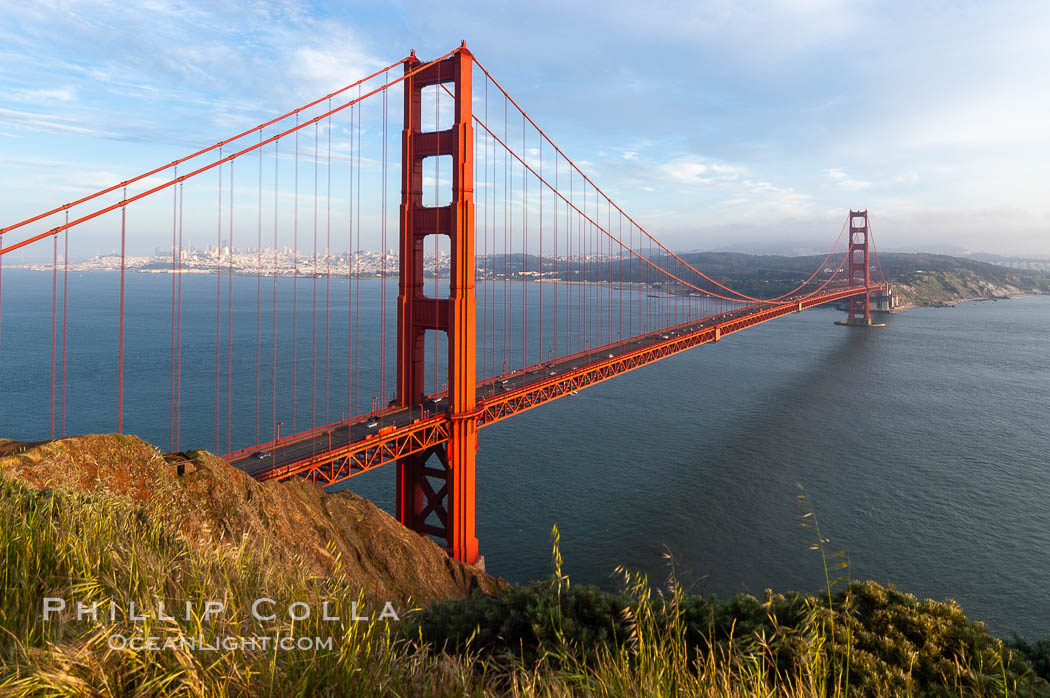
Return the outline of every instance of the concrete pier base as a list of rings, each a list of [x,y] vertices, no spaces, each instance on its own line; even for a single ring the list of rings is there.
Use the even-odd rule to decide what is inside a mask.
[[[886,327],[885,323],[876,323],[859,319],[854,319],[856,320],[835,321],[835,325],[861,327]]]

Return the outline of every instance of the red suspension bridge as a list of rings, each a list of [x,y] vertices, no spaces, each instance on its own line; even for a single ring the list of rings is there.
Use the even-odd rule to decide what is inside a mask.
[[[781,296],[757,299],[711,278],[656,240],[569,158],[463,46],[427,63],[411,55],[331,94],[195,153],[0,229],[0,367],[20,326],[4,325],[3,264],[16,251],[47,255],[51,294],[34,300],[50,309],[50,350],[30,349],[36,362],[48,361],[50,437],[66,434],[67,400],[78,385],[67,366],[80,349],[68,330],[78,316],[76,278],[70,279],[69,243],[119,244],[119,252],[95,257],[93,265],[120,272],[109,313],[116,315],[112,357],[100,358],[92,371],[114,376],[113,427],[158,430],[124,405],[167,402],[170,451],[213,442],[228,461],[259,479],[305,477],[326,486],[396,462],[396,516],[410,529],[436,537],[457,560],[476,562],[474,473],[479,429],[652,362],[776,318],[830,302],[847,302],[850,325],[870,325],[870,295],[886,288],[865,211],[850,211],[831,250],[808,278]],[[129,270],[170,275],[170,305],[149,307],[151,327],[168,336],[162,351],[135,350],[134,322],[146,322],[128,309],[138,299]],[[403,103],[401,140],[391,137],[391,96]],[[127,250],[170,244],[164,260],[136,257]],[[214,340],[211,352],[199,339],[207,332]]]

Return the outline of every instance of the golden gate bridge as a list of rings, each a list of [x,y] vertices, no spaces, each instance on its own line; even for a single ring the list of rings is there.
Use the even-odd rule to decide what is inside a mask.
[[[52,438],[66,434],[70,344],[67,328],[76,281],[69,278],[69,234],[119,241],[119,283],[111,310],[118,317],[114,356],[92,370],[114,374],[113,427],[125,432],[126,376],[139,359],[128,349],[128,242],[170,241],[170,295],[166,370],[145,370],[133,389],[152,400],[169,399],[169,450],[213,444],[227,461],[260,480],[305,477],[325,487],[393,462],[396,466],[396,517],[408,528],[440,540],[451,556],[472,564],[480,557],[475,531],[475,464],[479,429],[669,356],[780,317],[830,302],[848,303],[848,325],[870,325],[870,294],[886,290],[866,211],[850,211],[831,249],[811,275],[785,294],[755,298],[712,278],[663,245],[624,210],[540,128],[464,45],[425,63],[413,54],[323,97],[202,150],[0,229],[0,333],[0,356],[20,327],[3,326],[3,260],[17,250],[50,251],[51,297],[34,299],[50,308],[50,353],[33,348],[35,360],[49,361],[50,413],[40,415]],[[214,287],[214,366],[184,363],[184,298],[195,305],[207,285]],[[188,264],[187,243],[207,229],[215,233],[214,265],[206,276]],[[186,432],[182,416],[188,412],[214,412],[214,433]],[[378,269],[363,263],[362,229],[379,242]],[[391,95],[402,103],[401,138],[392,137]],[[235,266],[235,242],[253,244],[249,267]],[[256,280],[248,290],[241,281],[234,312],[235,275]],[[393,275],[395,217],[397,290],[385,281]],[[247,323],[240,310],[255,300],[255,313]],[[279,251],[290,242],[290,270]],[[365,314],[378,315],[378,325],[361,324]],[[371,279],[379,278],[378,295],[367,290]]]

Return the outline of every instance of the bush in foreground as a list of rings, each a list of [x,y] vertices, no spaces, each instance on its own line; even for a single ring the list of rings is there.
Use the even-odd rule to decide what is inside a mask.
[[[652,596],[644,580],[635,578],[624,593],[605,593],[593,587],[560,587],[557,581],[521,587],[501,596],[440,603],[419,614],[417,635],[431,646],[457,652],[473,649],[508,663],[546,661],[559,670],[574,672],[605,665],[622,656],[624,673],[642,667],[632,657],[654,647],[661,648],[652,661],[668,658],[685,666],[719,666],[744,676],[749,672],[767,678],[770,686],[789,685],[820,689],[820,694],[895,695],[1050,695],[1050,688],[1032,670],[1041,646],[1045,661],[1046,645],[1013,648],[988,633],[981,623],[970,623],[955,602],[920,601],[913,596],[872,582],[854,582],[833,597],[830,609],[826,600],[803,594],[767,594],[764,600],[742,594],[724,602],[685,594],[673,587],[668,594]]]

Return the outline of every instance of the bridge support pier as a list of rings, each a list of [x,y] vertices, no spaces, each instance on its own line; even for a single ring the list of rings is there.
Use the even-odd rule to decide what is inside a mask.
[[[867,210],[859,211],[849,210],[849,230],[848,273],[849,285],[867,288],[870,284],[870,258],[868,216]],[[844,321],[836,321],[836,325],[875,327],[885,326],[880,323],[872,324],[870,310],[870,293],[866,292],[848,299],[848,319]]]
[[[420,404],[424,400],[425,332],[444,331],[448,339],[448,415],[452,423],[448,443],[397,461],[396,512],[399,521],[411,530],[440,539],[451,556],[472,565],[479,562],[475,525],[475,459],[477,447],[477,427],[475,397],[476,371],[476,308],[473,184],[472,57],[464,45],[448,58],[404,79],[404,128],[402,136],[402,197],[400,215],[400,278],[398,304],[397,371],[398,403],[404,407]],[[449,236],[451,269],[448,299],[427,298],[424,293],[423,264],[424,238],[433,234]],[[451,83],[454,87],[454,120],[451,128],[443,131],[421,132],[421,95],[424,87]],[[423,206],[422,189],[423,159],[436,156],[452,156],[452,202],[446,207]],[[422,62],[413,55],[405,62],[405,73],[417,70]]]

